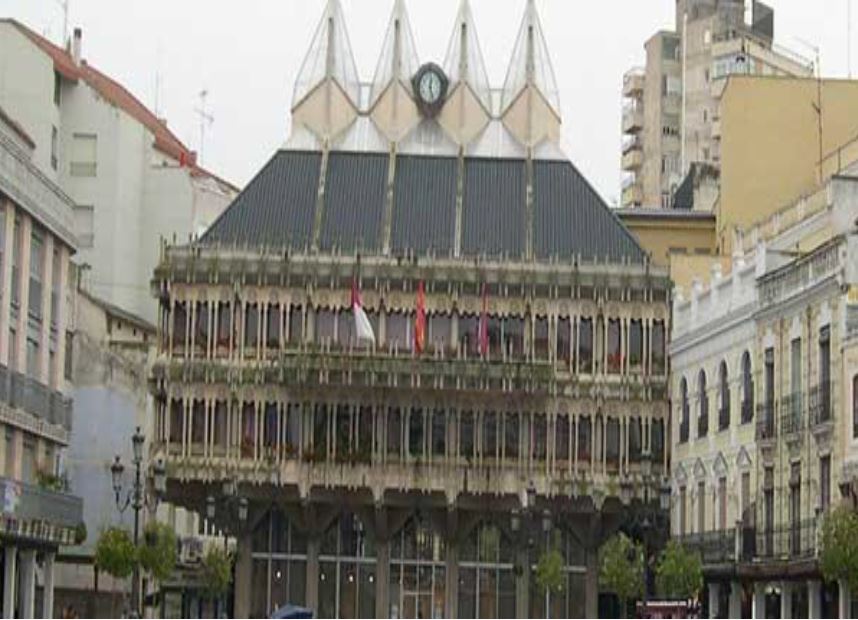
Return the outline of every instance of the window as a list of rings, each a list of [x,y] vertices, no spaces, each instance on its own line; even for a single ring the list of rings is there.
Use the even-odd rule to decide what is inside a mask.
[[[279,305],[270,305],[267,310],[266,341],[266,346],[270,349],[279,349],[280,343],[281,312]]]
[[[482,457],[493,459],[497,457],[498,451],[498,416],[493,412],[485,412],[483,418]]]
[[[54,77],[53,100],[55,106],[59,106],[61,103],[61,93],[62,79],[60,73],[54,70]]]
[[[534,320],[534,358],[540,360],[547,360],[549,357],[548,334],[548,319],[545,317],[536,317]]]
[[[621,329],[619,319],[609,319],[608,324],[608,332],[607,336],[608,354],[607,360],[609,373],[619,374],[621,370],[622,364],[620,342],[620,335]]]
[[[705,371],[701,370],[698,376],[698,394],[699,406],[698,429],[698,438],[705,437],[708,432],[708,400],[707,385]]]
[[[688,385],[686,379],[682,378],[680,385],[681,411],[680,417],[679,440],[680,443],[687,442],[689,438],[690,416],[690,407],[688,393]]]
[[[579,321],[578,355],[579,363],[579,372],[589,374],[593,372],[593,323],[591,318],[584,318]]]
[[[719,369],[720,397],[719,420],[719,432],[728,428],[730,424],[730,392],[727,366],[725,361],[722,361]]]
[[[51,142],[51,149],[50,162],[52,170],[57,170],[58,164],[58,132],[56,127],[52,125]]]
[[[245,355],[255,355],[255,350],[259,342],[259,308],[258,304],[249,304],[245,306],[244,341]]]
[[[525,324],[523,318],[517,317],[505,317],[503,320],[503,338],[506,355],[510,359],[518,360],[523,357],[524,345],[524,336]]]
[[[825,326],[820,330],[819,343],[819,372],[818,401],[817,405],[818,411],[817,416],[817,422],[826,422],[830,420],[831,413],[830,392],[830,326]]]
[[[820,469],[819,479],[820,481],[820,493],[819,506],[824,513],[830,508],[831,500],[831,459],[830,455],[825,455],[819,459]]]
[[[66,340],[64,366],[64,378],[69,381],[72,381],[73,359],[73,333],[67,330],[65,338]]]
[[[630,367],[634,370],[638,370],[642,369],[643,357],[643,322],[640,320],[631,320],[629,324],[629,361]]]
[[[74,133],[72,137],[72,153],[70,165],[70,172],[71,176],[82,177],[95,177],[97,172],[97,135],[90,133]]]
[[[3,273],[3,269],[5,264],[5,260],[7,255],[5,243],[6,239],[6,209],[0,204],[0,273]],[[0,287],[0,297],[3,294],[2,287]]]
[[[853,413],[853,438],[858,438],[858,375],[855,375],[852,382],[852,391]]]
[[[742,519],[744,523],[748,524],[752,515],[750,500],[750,472],[746,471],[742,472],[741,479],[740,500],[741,504],[740,507]]]
[[[30,254],[30,264],[28,300],[28,313],[31,317],[41,320],[43,312],[42,303],[42,288],[44,273],[45,251],[44,242],[44,238],[42,234],[34,230],[31,235]]]
[[[85,248],[90,248],[94,246],[94,207],[91,205],[74,205],[74,231],[80,247]]]
[[[743,353],[742,362],[742,390],[743,394],[741,417],[741,422],[744,424],[750,422],[753,418],[754,396],[754,388],[750,355],[747,351]]]
[[[16,310],[20,304],[20,283],[21,285],[20,271],[22,244],[22,231],[20,218],[16,217],[14,223],[12,255],[11,292],[11,304]]]
[[[59,303],[61,291],[61,282],[62,278],[61,265],[61,252],[55,247],[53,251],[52,262],[52,282],[50,306],[50,322],[52,329],[56,330],[58,325],[59,317]]]
[[[698,520],[697,529],[698,533],[703,533],[705,530],[705,515],[706,493],[705,482],[701,481],[698,484],[697,502],[698,504]]]
[[[571,321],[567,318],[559,318],[557,322],[557,333],[556,348],[557,360],[564,363],[567,368],[570,360],[571,350]]]
[[[686,503],[687,495],[685,486],[681,486],[679,493],[679,532],[680,536],[684,536],[686,532]]]
[[[30,334],[26,343],[26,371],[29,376],[41,380],[39,352],[40,354],[40,344],[38,338],[38,334]]]
[[[652,325],[651,344],[652,366],[652,374],[659,375],[664,375],[666,368],[665,359],[665,328],[664,321],[655,321]]]
[[[719,514],[719,530],[727,530],[727,477],[720,477],[718,484]]]

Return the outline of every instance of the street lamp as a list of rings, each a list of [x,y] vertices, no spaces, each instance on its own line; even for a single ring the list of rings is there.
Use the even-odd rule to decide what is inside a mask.
[[[119,455],[115,456],[114,462],[110,465],[112,488],[114,492],[116,507],[121,515],[130,507],[134,510],[133,544],[137,547],[139,540],[139,528],[140,512],[142,507],[157,506],[157,495],[163,493],[166,489],[166,471],[163,461],[159,460],[153,467],[154,487],[155,495],[149,496],[146,491],[142,477],[143,451],[146,437],[138,425],[131,439],[132,445],[132,462],[134,466],[134,480],[123,501],[122,496],[122,481],[125,468]],[[132,578],[132,594],[133,612],[139,617],[142,613],[140,591],[140,579],[139,568],[135,562]]]
[[[244,497],[237,497],[236,490],[236,485],[234,481],[231,477],[226,477],[222,484],[222,496],[220,500],[224,514],[223,519],[230,520],[237,517],[239,528],[243,528],[248,519],[249,505],[249,501]],[[219,514],[218,505],[218,499],[213,495],[207,495],[205,502],[205,513],[206,517],[210,522],[214,523],[215,519]],[[227,550],[227,536],[224,529],[224,549]],[[235,517],[231,516],[233,513]]]

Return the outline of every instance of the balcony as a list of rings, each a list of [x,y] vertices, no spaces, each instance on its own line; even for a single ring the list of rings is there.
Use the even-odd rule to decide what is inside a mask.
[[[25,428],[41,435],[45,435],[62,443],[67,443],[72,424],[72,400],[49,388],[33,378],[11,370],[0,364],[0,404],[6,404],[8,409],[0,407],[0,418],[4,418],[14,425]],[[28,414],[22,416],[22,411]]]
[[[680,93],[666,93],[662,99],[662,113],[673,116],[682,114],[681,113],[682,98]]]
[[[741,556],[742,561],[748,562],[755,561],[793,560],[810,559],[815,557],[817,549],[817,525],[815,519],[809,519],[767,528],[746,527],[742,529]]]
[[[626,134],[634,134],[638,133],[643,129],[644,121],[643,106],[635,102],[631,102],[623,107],[622,124],[622,131]]]
[[[31,538],[43,542],[62,544],[72,544],[74,540],[74,530],[83,520],[83,503],[81,498],[67,494],[48,490],[26,483],[6,478],[0,477],[0,495],[3,499],[2,512],[2,533],[6,536]]]
[[[704,566],[711,565],[723,564],[735,561],[736,557],[736,529],[727,529],[686,535],[678,538],[679,543],[689,549],[699,553]]]
[[[808,401],[809,426],[815,430],[825,426],[830,425],[833,421],[833,410],[831,406],[831,388],[830,381],[824,381],[810,389]]]
[[[623,82],[623,96],[629,98],[640,97],[643,93],[645,82],[645,70],[640,67],[636,67],[624,73]]]
[[[643,192],[641,184],[633,176],[624,179],[622,193],[622,207],[627,207],[640,206],[643,202]]]
[[[803,392],[798,392],[784,396],[780,403],[781,417],[781,428],[783,435],[787,437],[799,435],[804,428],[803,403]]]
[[[643,150],[638,146],[625,151],[622,157],[622,170],[628,172],[633,172],[638,170],[642,167],[643,161]]]
[[[757,405],[757,416],[756,439],[760,441],[769,441],[774,440],[776,433],[776,428],[773,402],[764,402]]]

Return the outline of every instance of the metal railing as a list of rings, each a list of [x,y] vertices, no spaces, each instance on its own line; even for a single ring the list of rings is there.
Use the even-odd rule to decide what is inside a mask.
[[[801,559],[813,557],[816,553],[817,547],[817,525],[815,520],[808,519],[767,528],[761,528],[747,527],[742,529],[742,559],[746,561],[780,559]]]
[[[73,528],[83,521],[83,502],[82,498],[64,493],[44,489],[37,486],[8,478],[0,477],[0,498],[2,498],[2,512],[4,516],[9,516],[19,520],[46,521],[54,525]]]
[[[812,428],[833,421],[833,410],[831,406],[831,389],[830,380],[826,380],[811,388],[809,392],[808,403],[809,423]]]
[[[775,438],[776,434],[776,428],[774,410],[774,402],[765,402],[757,404],[757,415],[756,440],[770,440]]]
[[[804,426],[803,405],[803,392],[798,392],[784,396],[780,402],[781,420],[781,427],[783,435],[792,435],[800,433]]]
[[[735,561],[736,557],[736,532],[734,528],[686,535],[678,538],[680,544],[700,554],[701,560],[704,565],[719,564]]]
[[[43,384],[33,378],[9,369],[4,365],[0,364],[0,403],[4,403],[11,407],[20,409],[42,420],[62,427],[70,432],[72,425],[72,400],[64,396],[59,392],[53,391]]]

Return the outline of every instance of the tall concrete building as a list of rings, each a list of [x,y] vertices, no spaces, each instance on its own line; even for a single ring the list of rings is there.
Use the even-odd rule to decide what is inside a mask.
[[[76,543],[82,518],[82,500],[70,494],[62,468],[72,426],[71,386],[66,368],[69,351],[70,309],[69,260],[75,249],[72,200],[39,170],[33,159],[37,142],[0,107],[0,433],[0,523],[3,618],[49,617],[53,607],[55,558],[61,547]]]
[[[292,136],[198,242],[165,246],[152,283],[159,305],[159,347],[151,378],[157,428],[154,457],[165,459],[168,499],[207,515],[238,538],[234,615],[263,617],[285,603],[305,604],[322,617],[596,617],[598,610],[598,552],[603,540],[621,527],[632,533],[665,517],[668,418],[666,349],[670,286],[665,271],[649,265],[643,251],[557,145],[560,123],[557,88],[534,1],[528,2],[503,87],[490,87],[468,2],[463,0],[443,63],[420,63],[403,1],[396,0],[373,81],[359,80],[339,2],[330,0],[296,82]],[[565,584],[562,593],[541,590],[534,575],[537,560],[550,548],[561,554]]]
[[[688,296],[675,299],[671,351],[674,414],[671,440],[673,503],[671,526],[673,536],[702,553],[709,617],[754,618],[854,617],[848,583],[828,584],[821,577],[819,556],[820,527],[829,510],[842,503],[853,506],[858,482],[858,243],[855,215],[858,211],[857,165],[818,185],[817,191],[741,231],[735,242],[731,273],[724,276],[716,263],[708,287],[697,281]]]
[[[622,191],[622,207],[670,208],[673,203],[673,197],[693,163],[718,170],[721,161],[719,104],[726,80],[731,75],[792,76],[810,76],[813,72],[812,62],[774,44],[774,11],[757,0],[678,0],[674,30],[657,33],[646,42],[646,68],[635,68],[626,73],[623,80],[622,153],[622,168],[625,173]],[[712,204],[701,206],[711,210]]]

